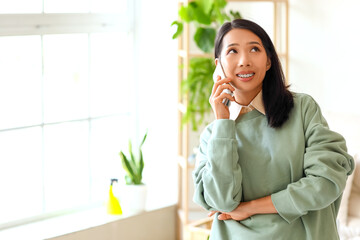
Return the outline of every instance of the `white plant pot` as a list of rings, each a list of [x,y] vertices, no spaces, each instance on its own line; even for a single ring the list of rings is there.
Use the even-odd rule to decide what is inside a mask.
[[[147,189],[146,185],[125,185],[121,187],[120,192],[120,204],[125,215],[126,214],[133,214],[140,213],[144,211],[145,211],[147,194]]]

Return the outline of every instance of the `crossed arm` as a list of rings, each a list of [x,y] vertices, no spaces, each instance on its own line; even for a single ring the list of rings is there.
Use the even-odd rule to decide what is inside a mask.
[[[218,215],[218,219],[221,220],[229,220],[231,219],[239,221],[246,219],[254,215],[259,214],[268,214],[277,213],[277,211],[271,200],[271,196],[268,196],[261,198],[247,202],[242,202],[239,204],[237,208],[230,212],[222,212]],[[211,211],[208,216],[210,217],[212,216],[219,211]]]

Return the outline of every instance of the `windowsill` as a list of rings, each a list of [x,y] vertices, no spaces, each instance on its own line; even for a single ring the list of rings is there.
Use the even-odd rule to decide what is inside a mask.
[[[96,208],[66,215],[52,218],[32,223],[11,228],[0,231],[0,239],[48,239],[83,230],[103,225],[111,222],[118,221],[140,215],[139,213],[135,214],[131,214],[115,215],[107,214],[105,205]],[[148,208],[143,214],[151,212],[174,205],[176,203],[160,207]]]

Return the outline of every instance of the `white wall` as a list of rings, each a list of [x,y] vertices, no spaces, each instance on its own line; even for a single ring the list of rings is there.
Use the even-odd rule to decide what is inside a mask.
[[[320,105],[329,123],[330,127],[344,135],[348,142],[349,150],[352,153],[360,151],[360,133],[359,129],[360,121],[359,93],[360,83],[360,77],[358,73],[360,61],[360,31],[358,31],[358,24],[360,21],[360,2],[355,0],[290,0],[290,34],[289,38],[290,44],[290,57],[289,80],[292,85],[291,89],[296,91],[308,93],[313,96]]]
[[[142,138],[143,134],[148,130],[148,138],[143,148],[145,160],[144,177],[144,182],[148,185],[149,201],[150,207],[156,207],[156,205],[169,204],[177,201],[177,97],[177,40],[172,40],[172,35],[176,30],[170,26],[172,22],[177,19],[177,0],[155,0],[151,1],[143,0],[137,0],[135,9],[136,19],[136,33],[135,38],[140,46],[135,54],[136,60],[135,67],[137,82],[137,87],[133,91],[140,106],[138,110],[138,124],[141,130],[138,134],[138,139]]]
[[[357,24],[360,20],[359,9],[360,11],[360,2],[355,0],[290,0],[290,80],[297,89],[308,92],[320,100],[322,106],[328,109],[339,108],[343,111],[350,111],[354,105],[344,106],[343,100],[355,100],[356,94],[360,85],[360,77],[355,73],[358,68],[360,52],[360,33]],[[360,108],[356,108],[356,113],[360,114]]]

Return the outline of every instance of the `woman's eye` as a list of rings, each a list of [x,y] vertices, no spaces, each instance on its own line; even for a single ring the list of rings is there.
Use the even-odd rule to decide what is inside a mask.
[[[257,52],[261,50],[257,47],[253,47],[251,50],[251,52]]]
[[[236,50],[234,49],[230,49],[228,52],[228,54],[231,53],[236,53]]]

